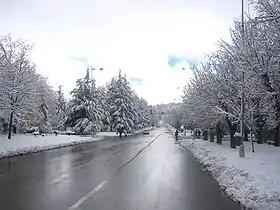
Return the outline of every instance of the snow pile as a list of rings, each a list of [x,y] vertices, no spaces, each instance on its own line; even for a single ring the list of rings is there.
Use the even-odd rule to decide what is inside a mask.
[[[269,145],[256,145],[256,153],[251,152],[249,143],[245,143],[246,151],[246,158],[240,158],[238,154],[238,149],[229,149],[229,142],[223,142],[223,145],[220,145],[201,140],[189,140],[191,139],[179,143],[184,147],[185,147],[193,153],[196,159],[205,166],[206,170],[210,171],[211,173],[219,183],[223,190],[236,201],[238,201],[244,206],[248,208],[267,210],[273,210],[280,209],[280,169],[279,165],[280,155],[280,149]]]
[[[0,136],[0,158],[11,156],[21,155],[30,153],[35,152],[57,148],[59,148],[69,146],[101,140],[103,138],[99,137],[83,136],[84,137],[78,136],[72,136],[60,135],[56,136],[52,135],[41,136],[23,135],[15,135],[17,136],[13,136],[11,140],[7,139],[7,136]]]
[[[99,132],[94,135],[100,137],[104,136],[108,137],[109,136],[117,136],[119,135],[115,132]]]
[[[174,133],[176,130],[174,127],[168,124],[167,123],[166,127],[169,133]]]

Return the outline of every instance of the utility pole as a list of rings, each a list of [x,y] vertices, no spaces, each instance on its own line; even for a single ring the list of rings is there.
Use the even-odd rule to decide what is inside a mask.
[[[241,144],[239,148],[239,157],[245,157],[244,139],[244,114],[245,110],[244,89],[244,75],[245,73],[243,68],[242,70],[242,79],[241,96]],[[242,24],[241,22],[242,29],[241,33],[243,44],[244,44],[245,29],[244,28],[244,0],[242,0]]]

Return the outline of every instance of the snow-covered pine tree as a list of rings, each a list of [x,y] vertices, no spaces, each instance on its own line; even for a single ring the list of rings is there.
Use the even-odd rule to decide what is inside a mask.
[[[39,115],[41,120],[40,121],[39,127],[39,131],[43,133],[50,133],[52,129],[51,125],[49,121],[49,112],[47,104],[45,100],[45,97],[42,93],[41,98],[41,103],[39,105]]]
[[[145,99],[140,98],[138,104],[139,102],[139,110],[141,118],[140,123],[140,129],[146,128],[150,126],[149,118],[150,114],[150,110],[149,110],[147,101],[143,100]]]
[[[73,97],[72,101],[71,101],[67,117],[64,125],[71,127],[75,132],[83,134],[95,133],[101,129],[102,123],[102,108],[98,101],[97,93],[97,89],[95,85],[95,80],[90,78],[89,69],[88,69],[85,77],[77,80],[76,87],[71,93]]]
[[[63,92],[61,84],[58,88],[57,94],[57,98],[56,113],[58,124],[58,126],[57,126],[59,130],[65,130],[64,121],[65,123],[66,111],[66,103]]]
[[[142,123],[141,125],[143,117],[142,114],[143,116],[143,114],[140,108],[140,99],[137,95],[135,91],[132,92],[133,102],[133,106],[135,110],[134,123],[133,130],[138,130],[142,128]]]
[[[118,131],[121,137],[123,132],[127,131],[127,133],[131,131],[134,125],[134,121],[133,121],[136,115],[134,111],[132,93],[131,86],[130,88],[129,83],[126,78],[126,77],[121,75],[121,70],[118,77],[114,79],[112,79],[111,83],[109,86],[108,91],[108,95],[109,99],[108,99],[110,107],[111,124],[112,128]]]
[[[148,105],[148,103],[145,99],[141,98],[140,99],[134,91],[133,91],[132,97],[133,95],[133,106],[135,115],[134,118],[134,129],[136,130],[143,129],[148,127],[155,126],[158,122],[158,118],[155,110],[152,106]]]
[[[149,125],[153,127],[158,125],[159,123],[159,115],[156,110],[154,106],[149,106]]]
[[[97,98],[98,102],[100,105],[102,109],[102,124],[101,131],[109,131],[110,129],[110,119],[109,106],[107,97],[106,88],[101,86],[97,88]]]

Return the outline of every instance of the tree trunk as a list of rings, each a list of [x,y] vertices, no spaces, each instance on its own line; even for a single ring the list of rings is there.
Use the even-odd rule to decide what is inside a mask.
[[[217,142],[218,144],[222,144],[222,135],[219,133],[217,133]]]
[[[214,135],[215,137],[214,129],[212,128],[210,128],[210,142],[214,142]]]
[[[228,127],[230,135],[230,148],[236,148],[236,143],[234,137],[236,130],[236,125],[232,124],[232,122],[228,119],[226,119],[226,120]]]
[[[230,130],[230,148],[236,148],[236,144],[234,136],[235,135],[235,131]]]
[[[13,116],[14,112],[12,111],[10,115],[10,118],[8,132],[8,139],[11,139],[12,128]]]
[[[17,127],[16,126],[12,126],[13,130],[13,133],[16,134],[17,132]]]
[[[279,127],[276,127],[274,130],[274,146],[277,146],[278,147],[280,142],[279,141]]]
[[[203,140],[208,140],[208,131],[207,130],[203,130]]]
[[[250,133],[250,137],[252,150],[253,154],[255,151],[253,138],[253,130],[251,126]]]
[[[262,127],[260,127],[256,130],[257,138],[257,142],[258,144],[262,144],[263,143],[262,134]]]
[[[246,125],[245,127],[244,125],[244,141],[247,142],[249,141],[248,134],[249,136],[249,130]]]
[[[119,138],[122,138],[122,131],[119,131]]]
[[[10,125],[6,122],[4,122],[3,125],[3,131],[5,134],[8,130],[8,125]]]
[[[216,126],[217,141],[218,144],[222,144],[222,130],[221,123],[218,122]]]

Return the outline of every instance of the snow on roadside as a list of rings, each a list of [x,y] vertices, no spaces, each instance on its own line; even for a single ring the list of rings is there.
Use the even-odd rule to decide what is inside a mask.
[[[99,132],[94,135],[98,137],[105,136],[117,136],[119,135],[115,132]]]
[[[36,152],[69,146],[85,143],[87,143],[95,141],[102,140],[102,137],[80,136],[71,136],[63,135],[53,136],[55,135],[36,136],[36,137],[29,134],[23,135],[17,135],[13,136],[11,140],[7,139],[7,136],[0,136],[0,158],[11,156],[21,155]]]
[[[17,135],[13,136],[11,140],[8,140],[6,135],[0,135],[0,158],[20,155],[47,150],[64,147],[69,146],[101,140],[105,137],[112,136],[119,136],[114,132],[99,132],[94,137],[90,136],[84,136],[72,135],[70,136],[66,135],[62,135],[54,136],[56,135],[35,136],[28,134]],[[128,134],[131,135],[137,134],[143,132],[143,130],[139,130],[134,132],[133,134]],[[147,128],[148,130],[152,130],[154,128]]]
[[[236,201],[238,201],[244,206],[255,209],[268,210],[273,210],[280,209],[280,169],[279,165],[280,155],[280,149],[270,145],[256,145],[256,153],[252,153],[250,150],[250,144],[245,143],[246,153],[246,158],[239,158],[238,153],[238,149],[229,149],[229,142],[223,142],[223,145],[219,145],[215,143],[211,143],[208,141],[188,139],[184,141],[180,142],[181,146],[185,147],[192,152],[198,161],[205,166],[206,170],[210,171],[211,173],[218,182],[223,190]]]

